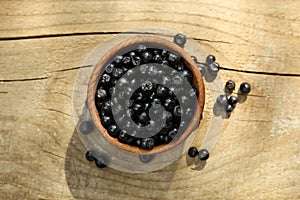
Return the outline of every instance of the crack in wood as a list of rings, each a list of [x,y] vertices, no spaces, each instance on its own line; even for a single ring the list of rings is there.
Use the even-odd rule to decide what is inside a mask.
[[[50,71],[53,72],[62,72],[76,70],[82,68],[86,68],[93,67],[93,65],[84,65],[86,66],[81,66],[69,68],[56,70],[54,71]]]
[[[1,41],[20,40],[34,39],[51,38],[60,37],[75,36],[92,35],[101,35],[118,34],[122,32],[74,32],[76,33],[71,33],[53,34],[49,34],[35,35],[25,36],[7,37],[1,37],[0,40]]]
[[[44,80],[50,78],[47,76],[43,77],[36,77],[32,78],[18,79],[4,79],[0,80],[0,82],[4,83],[9,82],[22,82],[31,81],[35,81]]]
[[[62,37],[75,36],[94,35],[101,35],[120,34],[125,34],[123,35],[130,34],[143,34],[147,35],[148,34],[155,35],[159,35],[172,37],[175,35],[169,34],[160,33],[148,32],[137,32],[133,31],[125,32],[112,31],[110,32],[81,32],[69,33],[53,34],[33,35],[29,36],[25,36],[7,37],[1,37],[0,40],[1,41],[19,40],[36,39],[49,38]],[[212,40],[200,38],[191,37],[193,38],[187,38],[189,39],[193,39],[197,41],[201,41],[208,42],[216,43],[233,44],[233,43],[225,41],[219,40]]]
[[[232,44],[233,44],[233,43],[225,41],[219,40],[211,40],[207,39],[195,38],[190,38],[195,40],[198,41],[206,42],[217,43]]]
[[[123,32],[113,31],[105,32],[101,32],[97,31],[99,32],[78,32],[70,33],[52,34],[33,35],[25,36],[6,37],[0,37],[0,41],[20,40],[35,39],[49,38],[62,37],[75,36],[94,35],[104,35],[121,34],[125,34],[123,35],[130,34],[150,34],[163,35],[161,34],[149,32],[133,32],[135,31]],[[167,35],[170,36],[172,35]]]
[[[46,153],[59,158],[64,159],[66,158],[64,157],[59,155],[52,152],[46,151],[47,150],[42,150],[42,152]]]
[[[73,117],[73,116],[69,114],[62,111],[56,109],[46,108],[45,110],[51,111],[63,114],[64,115],[71,117]]]
[[[300,74],[285,73],[271,72],[254,71],[244,70],[239,69],[235,69],[224,67],[220,67],[221,70],[231,71],[238,72],[246,73],[255,74],[265,75],[280,76],[296,77],[300,77]]]

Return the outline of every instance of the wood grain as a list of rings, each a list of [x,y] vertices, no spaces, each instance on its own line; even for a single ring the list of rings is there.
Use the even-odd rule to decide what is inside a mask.
[[[296,44],[300,44],[300,32],[298,8],[300,7],[300,1],[295,0],[281,1],[251,1],[226,1],[222,2],[216,1],[172,1],[168,0],[140,1],[113,1],[109,0],[101,1],[49,1],[1,1],[0,38],[8,38],[65,34],[100,33],[121,32],[146,27],[168,27],[176,29],[193,38],[213,43],[216,50],[223,53],[228,52],[226,56],[229,60],[234,60],[234,66],[238,69],[246,69],[252,71],[258,71],[299,74],[298,60],[300,55],[300,51]]]
[[[300,38],[299,13],[300,1],[213,1],[82,1],[0,1],[0,150],[0,199],[202,199],[300,199],[300,139],[299,135],[300,121],[300,107],[298,99],[300,92],[300,51],[298,47]],[[217,57],[218,62],[225,68],[218,74],[225,80],[232,79],[238,84],[245,81],[251,83],[253,89],[245,102],[237,107],[225,124],[219,141],[211,153],[211,156],[203,170],[192,170],[193,166],[188,164],[185,153],[177,162],[159,171],[145,174],[130,174],[108,169],[100,170],[83,158],[85,150],[74,130],[72,107],[72,92],[78,69],[86,56],[96,45],[117,32],[121,32],[147,26],[160,26],[176,29],[195,39]],[[204,120],[212,108],[206,106],[204,110]],[[200,135],[194,141],[194,146],[200,146]],[[204,128],[208,126],[208,122],[203,124]]]

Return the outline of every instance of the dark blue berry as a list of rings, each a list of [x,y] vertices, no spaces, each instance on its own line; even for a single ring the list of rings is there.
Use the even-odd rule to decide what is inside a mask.
[[[225,105],[225,111],[228,113],[232,112],[234,110],[235,106],[235,105],[234,105],[229,104]]]
[[[232,105],[236,105],[238,102],[238,97],[234,96],[231,96],[228,100],[228,104]]]
[[[114,86],[117,84],[119,76],[118,78],[116,77],[117,78],[112,78],[110,82],[111,85]]]
[[[112,117],[108,116],[102,116],[101,121],[102,125],[106,128],[107,128],[111,125],[113,121]]]
[[[157,98],[155,98],[151,101],[155,104],[161,104],[161,100]]]
[[[193,157],[193,158],[197,156],[199,152],[198,151],[196,147],[190,147],[188,151],[188,155],[191,157]]]
[[[160,55],[156,55],[153,57],[153,61],[156,63],[162,63],[162,57]]]
[[[141,113],[143,110],[143,106],[140,104],[137,103],[133,104],[132,108],[135,113]]]
[[[132,64],[135,66],[137,66],[141,64],[141,58],[137,56],[133,56],[135,57],[132,57]]]
[[[102,106],[101,110],[102,112],[102,114],[107,115],[111,113],[111,105],[110,101],[106,101]]]
[[[141,143],[141,139],[137,139],[135,143],[136,143],[136,146],[140,147]]]
[[[178,71],[183,71],[185,68],[184,64],[179,62],[179,63],[174,65],[174,68]]]
[[[231,92],[235,89],[235,85],[236,86],[234,81],[230,80],[228,80],[225,85],[225,89],[227,92]]]
[[[97,90],[96,94],[97,100],[101,102],[105,101],[106,97],[107,97],[107,93],[106,90],[100,88],[100,89]]]
[[[167,60],[163,60],[161,64],[164,65],[169,66],[169,62]]]
[[[214,63],[216,59],[215,60],[215,56],[211,55],[208,55],[206,59],[206,63],[209,64]]]
[[[174,53],[170,53],[168,57],[168,61],[171,63],[176,63],[180,60],[180,56]]]
[[[146,110],[146,111],[150,108],[151,104],[149,103],[145,103],[144,106],[144,110]]]
[[[244,84],[243,82],[240,86],[240,91],[242,94],[246,94],[250,93],[251,89],[251,87],[249,83],[244,82]]]
[[[146,112],[144,112],[140,114],[138,118],[140,123],[144,124],[143,125],[150,121],[150,119],[148,115],[147,116]]]
[[[107,167],[107,165],[103,163],[103,162],[99,160],[95,160],[95,163],[97,167],[102,169],[103,168]]]
[[[178,35],[175,35],[173,42],[179,46],[183,48],[185,43],[186,43],[186,36],[180,33],[176,34]]]
[[[117,64],[121,64],[123,57],[124,56],[117,56],[114,58],[114,62]]]
[[[129,139],[130,135],[129,136],[125,130],[121,130],[120,134],[119,135],[118,140],[122,143],[129,143]]]
[[[181,115],[181,111],[182,111],[180,106],[175,106],[174,111],[173,109],[173,113],[176,117],[180,117]]]
[[[209,152],[205,149],[201,149],[198,154],[198,158],[201,160],[203,160],[203,161],[208,159],[209,157]]]
[[[209,70],[211,73],[215,74],[219,71],[220,67],[218,63],[214,62],[209,65]]]
[[[104,103],[102,102],[96,101],[96,106],[98,110],[100,110]]]
[[[168,89],[166,87],[162,86],[158,86],[156,90],[156,95],[159,97],[166,97],[168,94]]]
[[[146,150],[150,150],[153,149],[153,148],[155,144],[155,142],[153,138],[144,138],[143,140],[142,138],[141,147],[142,148]]]
[[[123,69],[119,68],[115,68],[112,75],[116,78],[120,78],[124,73]]]
[[[142,102],[146,102],[148,99],[147,95],[142,94],[144,93],[138,92],[136,96],[136,100]]]
[[[144,63],[147,63],[151,61],[152,57],[151,53],[149,52],[145,52],[143,53],[142,54],[142,58]]]
[[[169,141],[171,141],[177,139],[177,132],[178,132],[177,128],[175,128],[171,130],[168,135]]]
[[[173,121],[173,117],[172,120],[167,120],[164,125],[163,128],[169,129],[173,128],[174,124]],[[174,122],[175,122],[175,121],[174,120]]]
[[[173,99],[168,98],[165,100],[164,107],[167,108],[165,109],[169,111],[173,111],[174,107],[175,107],[176,103]]]
[[[129,134],[126,142],[126,143],[132,145],[134,145],[135,139],[136,138],[130,135]]]
[[[150,81],[144,81],[146,82],[142,83],[141,89],[145,92],[150,91],[153,89],[153,83]]]
[[[112,73],[114,69],[114,65],[112,64],[108,64],[105,68],[105,72],[110,74],[111,73]]]
[[[156,141],[161,142],[165,143],[164,142],[165,134],[159,134],[161,133],[157,134],[158,136]]]
[[[167,135],[163,135],[161,139],[162,142],[166,144],[170,143],[171,141],[170,137]]]
[[[95,159],[91,151],[87,151],[85,155],[85,158],[89,161],[94,161]]]
[[[108,128],[108,132],[110,136],[114,137],[118,137],[118,136],[120,132],[121,131],[117,125],[110,125]]]
[[[122,64],[126,66],[130,64],[131,62],[131,57],[127,56],[124,56],[122,60]]]
[[[111,79],[111,76],[107,74],[103,74],[103,76],[101,78],[100,82],[104,84],[109,83]]]
[[[166,58],[168,56],[169,52],[168,50],[164,49],[161,54],[163,58]]]
[[[109,94],[112,95],[115,91],[115,87],[111,87],[110,89],[109,87]]]
[[[129,55],[131,58],[135,56],[136,56],[135,52],[130,52]]]
[[[161,54],[161,50],[157,49],[156,49],[153,51],[154,55],[158,55]]]

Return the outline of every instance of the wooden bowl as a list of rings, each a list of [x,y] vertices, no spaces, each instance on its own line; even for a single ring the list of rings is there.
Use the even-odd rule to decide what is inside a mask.
[[[106,53],[97,64],[92,72],[88,86],[87,99],[88,108],[90,112],[92,120],[96,127],[99,131],[107,140],[109,142],[113,144],[119,148],[124,150],[130,152],[138,154],[154,154],[163,152],[171,149],[183,142],[199,125],[200,117],[202,113],[204,105],[205,97],[204,85],[203,80],[195,63],[191,58],[191,56],[187,53],[180,47],[172,42],[161,38],[145,36],[146,37],[139,37],[125,41],[115,46]],[[157,46],[157,48],[166,49],[178,53],[183,59],[186,65],[191,71],[194,77],[193,84],[199,92],[198,99],[198,105],[195,111],[194,116],[184,132],[178,139],[167,144],[156,146],[151,150],[145,150],[138,147],[133,146],[126,144],[120,143],[117,138],[114,138],[110,136],[106,129],[102,126],[100,117],[99,116],[95,101],[95,96],[97,85],[99,81],[100,76],[99,76],[104,67],[117,55],[121,55],[127,52],[126,49],[131,46],[136,46],[140,44],[143,44],[147,46]]]

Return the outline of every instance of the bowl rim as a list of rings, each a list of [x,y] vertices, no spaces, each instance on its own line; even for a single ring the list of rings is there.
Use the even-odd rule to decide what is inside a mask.
[[[186,140],[189,135],[199,126],[204,105],[205,99],[205,91],[203,79],[198,69],[196,63],[192,59],[190,55],[179,46],[172,42],[168,40],[162,38],[150,36],[142,36],[124,41],[113,47],[105,53],[105,55],[100,59],[96,65],[93,70],[88,84],[87,97],[87,106],[89,110],[92,120],[96,128],[104,137],[107,141],[124,150],[130,152],[138,154],[152,154],[161,153],[172,149]],[[113,137],[109,135],[108,131],[102,126],[101,120],[99,116],[95,101],[95,95],[97,87],[99,80],[99,75],[110,59],[114,56],[118,55],[118,51],[119,52],[125,49],[129,46],[139,45],[142,44],[147,46],[147,44],[154,45],[158,45],[171,51],[178,53],[183,59],[186,65],[192,72],[194,77],[193,82],[198,92],[198,105],[195,110],[194,115],[188,126],[181,136],[178,139],[167,144],[156,146],[151,150],[145,150],[138,147],[127,144],[124,144],[118,141],[118,139]]]

